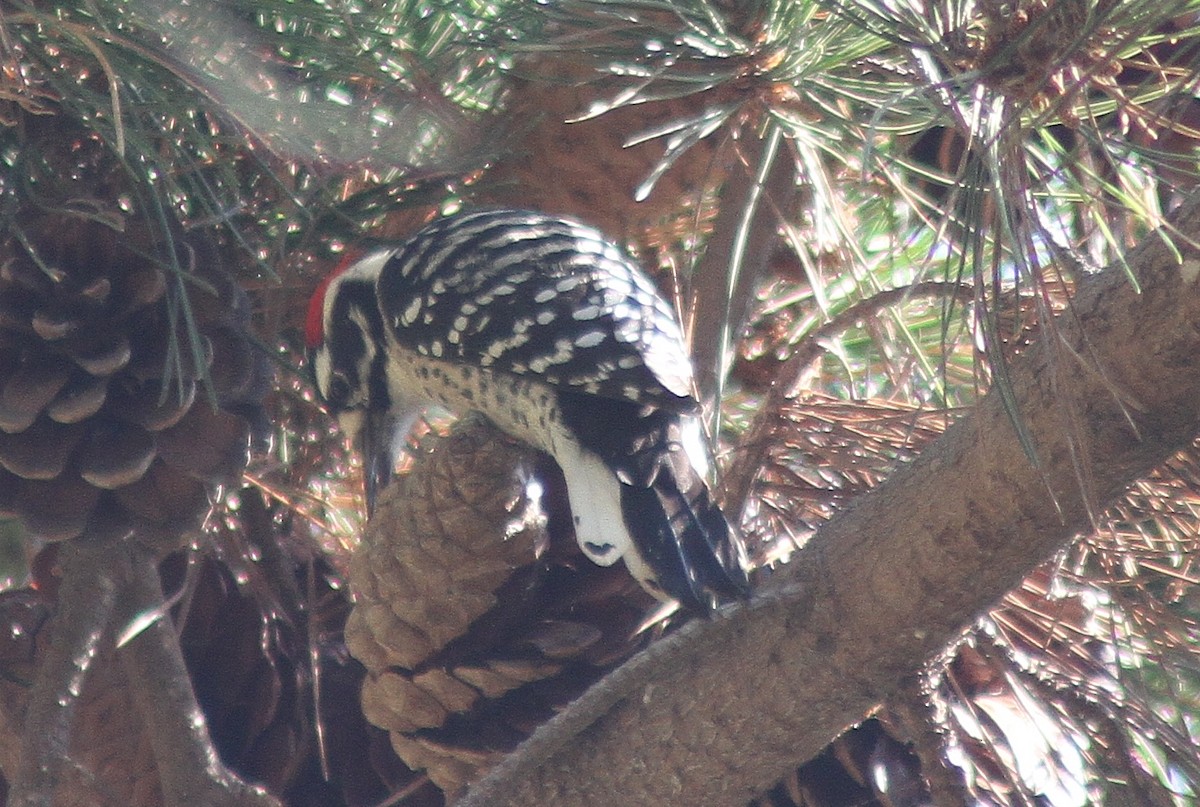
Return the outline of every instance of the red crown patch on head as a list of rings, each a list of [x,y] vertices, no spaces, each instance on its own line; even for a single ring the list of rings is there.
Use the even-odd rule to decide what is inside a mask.
[[[325,300],[329,287],[334,280],[352,266],[361,256],[361,252],[357,250],[348,250],[333,270],[318,284],[310,299],[305,322],[305,341],[307,349],[314,350],[320,346],[325,339],[324,324],[324,314]]]

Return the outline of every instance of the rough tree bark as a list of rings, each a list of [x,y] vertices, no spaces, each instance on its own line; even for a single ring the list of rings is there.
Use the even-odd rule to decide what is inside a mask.
[[[1035,469],[1024,455],[999,397],[991,394],[919,457],[828,524],[755,601],[661,641],[607,678],[546,726],[462,799],[460,807],[553,804],[563,807],[610,804],[740,805],[892,695],[905,679],[952,643],[974,618],[1090,524],[1089,502],[1103,505],[1194,437],[1200,427],[1200,231],[1200,205],[1189,203],[1174,218],[1173,248],[1156,232],[1126,258],[1140,285],[1140,294],[1118,266],[1083,281],[1068,313],[1011,367],[1012,382],[1021,417],[1035,441],[1041,468]]]

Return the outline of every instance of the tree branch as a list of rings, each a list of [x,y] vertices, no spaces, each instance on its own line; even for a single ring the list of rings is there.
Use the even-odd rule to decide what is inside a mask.
[[[683,309],[691,311],[688,329],[700,400],[707,403],[714,399],[726,353],[733,349],[726,336],[736,337],[744,325],[754,302],[754,292],[762,278],[778,240],[775,236],[781,216],[795,196],[794,168],[786,155],[776,154],[763,186],[757,186],[755,174],[765,151],[762,138],[747,138],[739,142],[739,159],[735,159],[721,190],[722,200],[712,233],[693,273],[692,302]],[[739,269],[731,262],[742,226],[750,227]],[[751,200],[758,192],[764,196],[748,222],[742,219]]]
[[[1083,281],[1071,309],[1009,368],[1017,405],[1036,446],[1041,468],[1030,468],[999,397],[991,394],[919,457],[825,526],[753,602],[671,635],[615,672],[542,729],[459,802],[462,807],[521,805],[677,804],[740,805],[868,713],[1029,572],[1090,526],[1087,502],[1104,504],[1192,439],[1200,426],[1200,250],[1189,244],[1200,240],[1199,206],[1190,203],[1175,218],[1174,250],[1158,232],[1126,257],[1143,291],[1138,295],[1119,266]]]
[[[65,769],[72,764],[69,751],[71,733],[84,683],[106,631],[117,600],[117,583],[111,544],[87,538],[63,543],[59,558],[63,576],[58,595],[58,611],[51,624],[47,650],[36,675],[24,720],[22,758],[8,803],[14,807],[41,807],[52,804],[56,788],[62,783]]]
[[[164,804],[170,807],[279,807],[280,803],[261,787],[244,782],[218,759],[203,715],[196,702],[175,629],[166,613],[155,558],[146,550],[130,542],[112,551],[128,552],[128,571],[122,590],[123,620],[141,628],[118,652],[148,734],[161,780]]]

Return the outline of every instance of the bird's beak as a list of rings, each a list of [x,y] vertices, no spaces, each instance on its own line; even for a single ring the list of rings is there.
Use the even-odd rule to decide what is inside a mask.
[[[395,425],[387,415],[383,414],[368,413],[362,426],[360,436],[365,487],[365,495],[368,519],[373,513],[378,495],[391,480],[394,462],[394,444],[396,433]]]

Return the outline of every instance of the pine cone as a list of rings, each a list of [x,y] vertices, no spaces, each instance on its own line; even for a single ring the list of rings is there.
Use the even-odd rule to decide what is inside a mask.
[[[601,568],[584,559],[568,529],[569,515],[552,509],[547,523],[529,497],[520,467],[536,462],[534,456],[501,438],[484,423],[464,425],[416,461],[413,471],[385,494],[352,561],[350,578],[357,602],[345,628],[347,647],[368,668],[361,699],[367,720],[389,731],[395,751],[412,769],[423,770],[451,797],[607,670],[644,644],[636,630],[654,603],[621,566]],[[565,502],[561,480],[546,472],[547,505]]]
[[[607,101],[620,93],[620,86],[596,83],[598,73],[591,67],[560,55],[523,64],[519,74],[536,78],[513,78],[512,106],[506,110],[507,127],[513,134],[512,152],[498,160],[479,189],[482,202],[529,207],[546,212],[576,215],[612,236],[642,245],[669,240],[671,231],[690,233],[695,225],[696,208],[704,191],[718,187],[728,171],[727,156],[719,154],[716,138],[701,140],[675,161],[644,200],[635,198],[639,186],[650,178],[665,153],[663,137],[628,146],[630,140],[676,121],[690,119],[702,113],[714,100],[703,94],[618,107],[590,119],[578,120],[595,104]]]
[[[51,542],[83,535],[102,539],[128,536],[172,546],[207,513],[214,489],[237,476],[246,462],[249,430],[264,423],[258,403],[268,387],[269,368],[247,337],[249,306],[242,291],[214,265],[213,248],[198,239],[169,242],[155,226],[115,205],[133,197],[116,163],[96,136],[57,131],[24,144],[25,187],[38,188],[37,204],[19,197],[20,180],[6,187],[9,227],[3,235],[0,274],[0,511],[18,515],[30,533]],[[184,273],[172,270],[172,254]],[[215,402],[204,391],[210,382]]]

